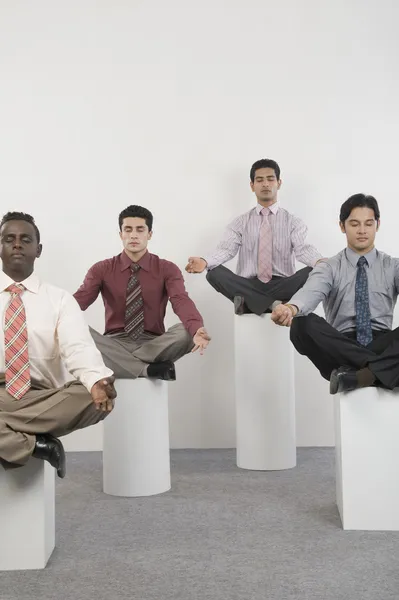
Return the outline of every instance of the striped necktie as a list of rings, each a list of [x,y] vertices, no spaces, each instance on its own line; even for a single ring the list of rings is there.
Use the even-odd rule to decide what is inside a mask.
[[[270,281],[272,277],[272,230],[270,220],[272,214],[269,208],[265,207],[260,212],[262,218],[259,236],[258,255],[258,279],[263,282],[266,283]]]
[[[363,255],[358,259],[357,266],[357,271],[355,287],[355,299],[356,321],[356,338],[359,344],[366,346],[373,340],[369,302],[368,279],[366,270],[367,260]]]
[[[25,308],[22,300],[21,295],[25,289],[23,285],[19,284],[12,284],[7,289],[11,294],[11,298],[5,312],[4,329],[5,357],[5,379],[7,392],[16,399],[20,399],[31,387],[30,369],[28,349],[28,339]]]
[[[128,333],[133,340],[137,340],[144,331],[144,315],[142,291],[138,275],[141,266],[134,262],[131,267],[131,275],[128,282],[126,297],[125,322],[125,332]]]

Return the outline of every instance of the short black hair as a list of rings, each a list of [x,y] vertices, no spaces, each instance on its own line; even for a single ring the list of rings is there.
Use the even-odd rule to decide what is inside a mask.
[[[375,197],[361,193],[358,193],[348,198],[342,205],[340,211],[340,222],[343,223],[348,219],[353,209],[359,207],[366,207],[371,209],[374,211],[375,219],[378,220],[380,219],[380,212],[379,208],[378,203]]]
[[[25,221],[31,224],[34,228],[38,244],[40,244],[40,233],[38,227],[36,226],[34,218],[29,214],[26,213],[13,211],[14,212],[9,212],[4,215],[0,223],[0,230],[6,222],[13,220],[19,220]]]
[[[136,217],[145,219],[147,226],[149,231],[152,231],[153,221],[153,216],[151,212],[147,209],[141,206],[137,205],[130,205],[119,214],[119,229],[122,230],[123,220],[128,217]]]
[[[260,159],[253,164],[250,171],[250,179],[253,184],[254,182],[255,174],[256,170],[264,168],[269,168],[274,170],[277,180],[280,180],[280,168],[277,162],[271,159]]]

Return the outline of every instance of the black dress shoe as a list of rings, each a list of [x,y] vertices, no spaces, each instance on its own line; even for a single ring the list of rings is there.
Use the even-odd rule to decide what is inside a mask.
[[[176,380],[176,376],[174,363],[170,361],[162,361],[158,362],[150,363],[147,368],[147,374],[148,378],[161,379],[161,380],[172,381]]]
[[[249,311],[245,304],[245,301],[243,296],[235,296],[234,299],[234,311],[236,315],[242,315],[248,313],[249,313]]]
[[[64,478],[66,473],[66,461],[64,448],[60,440],[49,434],[37,434],[36,439],[35,448],[32,455],[39,459],[46,460],[57,470],[57,474],[60,478]]]
[[[343,366],[333,370],[331,374],[330,381],[330,394],[333,394],[350,391],[357,389],[359,386],[358,380],[356,374],[356,370],[352,368]]]

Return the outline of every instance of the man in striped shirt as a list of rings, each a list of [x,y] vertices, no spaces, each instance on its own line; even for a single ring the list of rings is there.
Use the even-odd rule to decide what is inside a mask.
[[[254,313],[259,315],[271,310],[274,303],[287,301],[295,292],[303,286],[311,270],[322,257],[315,247],[306,242],[307,228],[303,221],[278,205],[277,197],[281,184],[279,165],[272,159],[262,159],[253,164],[250,173],[250,185],[257,198],[257,205],[248,212],[241,215],[228,225],[224,236],[213,254],[203,257],[190,257],[185,270],[190,273],[200,273],[207,269],[207,280],[219,292],[234,302],[235,314]],[[238,252],[237,274],[222,265],[236,256]],[[295,273],[295,259],[308,266]]]

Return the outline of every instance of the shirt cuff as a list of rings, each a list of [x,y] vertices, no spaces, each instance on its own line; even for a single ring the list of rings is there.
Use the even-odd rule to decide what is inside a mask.
[[[114,375],[113,371],[104,366],[105,367],[97,372],[92,371],[81,376],[81,383],[85,386],[89,393],[91,393],[91,389],[96,383],[102,379],[110,377]]]
[[[187,326],[186,327],[187,330],[193,338],[199,328],[203,327],[204,325],[202,321],[198,321],[196,322],[192,322]]]
[[[201,258],[206,261],[207,265],[206,268],[207,270],[211,270],[217,266],[218,266],[218,263],[214,260],[212,256],[202,256]]]
[[[325,262],[329,259],[320,255],[314,259],[313,264],[313,268],[315,267],[318,262],[318,261],[323,262]]]
[[[294,295],[287,303],[295,306],[298,308],[298,312],[296,314],[294,318],[298,316],[303,316],[302,310],[305,304],[306,303],[299,298],[300,297],[296,298],[296,295]]]

